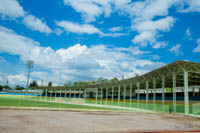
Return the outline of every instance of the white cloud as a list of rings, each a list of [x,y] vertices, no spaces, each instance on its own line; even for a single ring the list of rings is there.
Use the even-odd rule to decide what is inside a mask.
[[[200,12],[200,0],[183,0],[180,2],[181,8],[180,6],[179,12],[185,13],[192,12]]]
[[[24,74],[20,73],[22,74],[11,75],[13,74],[7,75],[6,79],[8,79],[9,83],[9,85],[14,86],[16,85],[25,86],[27,82],[27,78]]]
[[[35,78],[44,78],[44,80],[51,81],[58,84],[66,82],[68,80],[74,81],[81,80],[93,80],[102,77],[109,78],[125,76],[125,78],[134,76],[135,73],[142,74],[147,72],[164,64],[165,63],[159,62],[155,62],[148,60],[138,58],[138,56],[150,52],[146,51],[142,51],[137,47],[130,47],[130,49],[118,49],[115,47],[110,47],[103,45],[92,45],[90,48],[85,45],[77,44],[65,49],[54,50],[50,47],[45,47],[39,46],[39,43],[31,39],[17,34],[13,31],[4,27],[0,27],[0,48],[1,52],[6,52],[12,54],[19,55],[21,59],[25,64],[28,59],[34,60],[35,65],[42,67],[51,72],[36,72],[34,71],[31,75]],[[17,83],[17,79],[18,77],[21,81],[18,82],[25,82],[25,77],[21,74],[13,76],[8,77],[12,79],[13,83]],[[127,68],[127,65],[132,66]]]
[[[127,36],[129,34],[123,33],[105,33],[100,36],[102,37],[108,37],[106,36],[112,37],[116,37]]]
[[[134,47],[130,46],[129,48],[124,48],[120,47],[114,48],[115,50],[128,52],[132,53],[134,55],[139,55],[151,53],[150,51],[143,51],[138,48],[140,47]]]
[[[169,44],[166,42],[158,42],[154,44],[153,47],[155,49],[163,48],[167,46]]]
[[[40,44],[39,43],[33,40],[20,35],[18,35],[13,31],[4,27],[0,26],[0,51],[4,52],[8,52],[15,55],[24,55],[29,53],[30,52],[26,50],[30,50],[32,49],[36,46]]]
[[[197,41],[197,45],[198,44],[196,48],[193,49],[193,52],[200,52],[200,37]]]
[[[81,34],[85,33],[88,34],[103,34],[100,30],[92,25],[88,24],[81,24],[83,25],[76,23],[75,23],[68,21],[60,21],[55,23],[57,24],[57,25],[63,28],[65,28],[63,29],[67,32],[71,32]]]
[[[121,26],[116,26],[118,27],[113,27],[108,29],[109,31],[114,32],[122,31],[123,29],[123,27]]]
[[[12,18],[15,18],[24,16],[25,12],[24,13],[23,6],[22,8],[17,0],[0,0],[0,15],[1,13],[4,17],[5,16]]]
[[[50,32],[51,34],[51,30],[46,24],[46,22],[42,22],[40,19],[35,17],[36,16],[30,15],[26,15],[25,17],[24,15],[23,22],[28,28],[29,28],[33,30],[49,34]]]
[[[161,44],[162,43],[157,42],[157,38],[159,37],[158,33],[162,32],[166,32],[170,30],[173,25],[173,24],[175,21],[173,17],[168,16],[168,17],[163,18],[155,21],[150,20],[146,21],[138,22],[133,25],[132,24],[132,29],[134,29],[139,32],[139,35],[136,35],[132,41],[133,43],[140,44],[143,46],[147,46],[149,44],[158,43],[157,44],[157,46]],[[163,47],[163,42],[162,45]],[[160,47],[155,47],[158,48]],[[154,45],[155,46],[156,44]]]
[[[101,15],[102,14],[107,17],[108,16],[109,16],[112,11],[112,5],[111,5],[113,1],[114,0],[63,0],[65,5],[69,5],[73,7],[77,12],[81,13],[82,16],[86,22],[90,22],[95,20],[96,18],[97,17]]]
[[[180,48],[181,48],[181,45],[179,44],[177,44],[170,49],[169,50],[170,52],[174,52],[176,56],[178,56],[182,54],[182,52]]]
[[[190,29],[188,28],[185,33],[186,33],[186,37],[187,36],[189,40],[192,40],[192,34]]]
[[[22,24],[23,22],[26,26],[27,27],[32,30],[38,31],[42,33],[47,33],[47,34],[51,33],[51,29],[47,26],[46,22],[44,22],[40,19],[35,16],[30,14],[23,10],[23,8],[19,3],[17,0],[0,0],[0,15],[1,13],[3,17],[8,17],[13,19],[18,18],[23,18]]]

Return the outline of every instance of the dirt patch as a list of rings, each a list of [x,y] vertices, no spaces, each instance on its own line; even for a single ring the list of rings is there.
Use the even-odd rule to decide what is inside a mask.
[[[176,115],[166,114],[161,114],[138,112],[131,112],[133,113],[127,112],[128,113],[122,112],[123,113],[117,112],[108,112],[110,111],[102,112],[85,112],[63,111],[51,111],[45,110],[47,111],[23,110],[0,110],[0,132],[3,133],[65,133],[125,133],[170,133],[181,133],[185,131],[185,133],[200,132],[200,120],[194,118]],[[173,131],[175,132],[168,132]]]

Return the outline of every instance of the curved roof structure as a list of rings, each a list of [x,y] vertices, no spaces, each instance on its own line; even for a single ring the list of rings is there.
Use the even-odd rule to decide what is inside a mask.
[[[47,89],[56,89],[75,88],[95,88],[99,87],[104,88],[114,86],[125,85],[129,86],[131,83],[133,86],[133,88],[136,88],[136,84],[139,83],[140,83],[140,88],[145,88],[145,84],[147,80],[149,83],[149,88],[152,88],[153,84],[153,78],[156,82],[156,88],[161,88],[162,78],[165,78],[165,86],[168,87],[172,87],[173,74],[177,78],[175,79],[177,88],[179,86],[183,86],[184,82],[184,77],[183,75],[186,70],[188,73],[188,80],[189,86],[194,85],[200,85],[200,63],[189,62],[185,61],[177,61],[172,63],[154,70],[143,75],[122,80],[114,82],[113,81],[101,83],[99,84],[95,83],[86,85],[78,85],[70,87],[60,86],[51,87],[43,86],[38,87],[36,88]]]

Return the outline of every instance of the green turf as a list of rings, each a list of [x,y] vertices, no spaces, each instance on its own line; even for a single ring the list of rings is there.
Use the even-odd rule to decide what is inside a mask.
[[[56,108],[73,109],[85,109],[106,110],[117,110],[119,109],[115,109],[100,107],[89,106],[81,105],[68,104],[60,103],[53,103],[49,102],[39,101],[28,100],[23,97],[10,97],[0,96],[0,106],[8,106],[25,107],[41,107]]]

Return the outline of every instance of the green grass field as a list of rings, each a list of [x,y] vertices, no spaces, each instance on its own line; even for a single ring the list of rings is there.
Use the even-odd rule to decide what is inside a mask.
[[[25,97],[6,96],[0,96],[0,106],[6,106],[23,107],[35,107],[50,108],[67,109],[85,109],[89,110],[87,109],[98,110],[117,110],[115,109],[100,107],[89,106],[81,105],[70,104],[60,103],[55,103],[51,102],[39,101],[29,100],[25,99]]]

